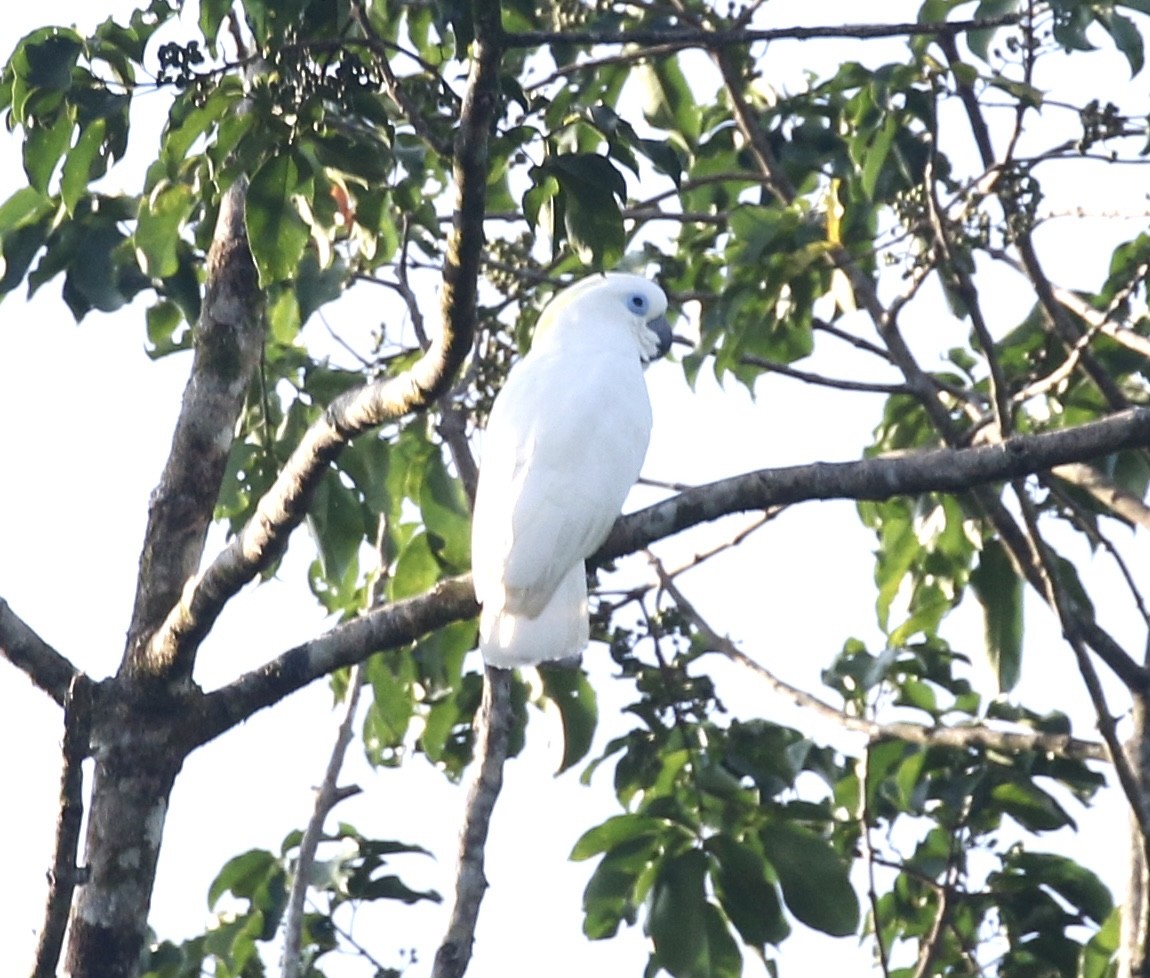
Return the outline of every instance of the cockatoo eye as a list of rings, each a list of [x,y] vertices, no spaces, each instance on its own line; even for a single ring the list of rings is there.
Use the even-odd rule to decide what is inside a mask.
[[[649,308],[649,303],[647,299],[644,295],[637,293],[633,293],[627,299],[627,306],[633,313],[640,314],[646,314]]]

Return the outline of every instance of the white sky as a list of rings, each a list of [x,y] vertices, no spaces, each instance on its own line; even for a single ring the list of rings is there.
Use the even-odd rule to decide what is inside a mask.
[[[49,642],[96,678],[115,670],[126,629],[149,496],[163,464],[188,365],[185,355],[153,363],[144,355],[143,303],[74,325],[53,281],[31,303],[13,293],[0,306],[0,441],[7,460],[0,490],[0,595]],[[554,779],[558,722],[534,716],[525,755],[509,764],[488,852],[489,891],[481,916],[471,978],[525,974],[542,960],[556,978],[596,973],[640,975],[647,953],[638,927],[621,939],[593,944],[581,938],[580,896],[592,867],[565,859],[580,832],[617,811],[604,770],[592,792],[581,788],[574,773]],[[181,938],[203,928],[207,886],[225,859],[253,846],[277,850],[284,835],[308,819],[312,785],[322,776],[335,724],[326,687],[316,684],[192,756],[174,792],[153,907],[153,924],[162,936]],[[851,633],[873,641],[872,538],[859,527],[849,503],[823,503],[794,508],[741,550],[684,579],[684,588],[704,613],[782,676],[817,689],[817,676]],[[759,467],[855,456],[878,418],[879,400],[807,388],[779,377],[765,380],[755,403],[738,387],[721,392],[705,378],[691,395],[674,365],[663,362],[649,371],[657,424],[645,473],[652,478],[696,483]],[[0,940],[15,974],[26,973],[42,911],[43,881],[53,839],[61,720],[58,709],[13,669],[0,664],[0,780],[6,799],[0,825],[10,843],[0,917]],[[353,745],[347,778],[369,789],[335,811],[367,835],[422,844],[440,856],[395,863],[405,880],[449,894],[462,794],[419,761],[403,772],[371,772]],[[300,537],[275,583],[240,594],[205,647],[197,678],[214,686],[326,627],[303,584],[309,544]],[[1047,616],[1030,606],[1027,702],[1036,708],[1084,708],[1065,650]],[[389,915],[383,933],[356,932],[389,964],[395,948],[416,947],[421,959],[406,974],[425,976],[446,919],[446,906],[423,905]],[[121,1],[101,3],[98,17],[76,0],[46,0],[36,5],[10,5],[0,25],[0,52],[6,57],[18,37],[42,23],[80,21],[81,28],[135,6]],[[783,946],[783,973],[865,971],[866,956],[852,941],[798,935]],[[1061,222],[1067,233],[1050,270],[1061,285],[1097,283],[1111,250],[1090,236],[1095,228]],[[720,694],[740,714],[758,711],[782,723],[799,723],[794,713],[716,663]],[[773,23],[835,23],[855,4],[777,0],[767,7]],[[1130,168],[1130,184],[1092,184],[1086,205],[1141,210],[1145,200],[1138,169]],[[606,681],[605,649],[589,651],[607,733],[628,691]],[[834,52],[812,43],[773,48],[770,70],[795,72]],[[960,341],[965,331],[935,307],[918,340],[940,349]],[[1029,298],[1005,279],[992,304],[1001,331],[1012,326]],[[23,183],[16,143],[0,138],[0,200]],[[1128,85],[1118,56],[1093,61],[1092,95]],[[692,533],[659,548],[671,565],[706,547],[708,533]],[[1121,885],[1122,849],[1092,842],[1111,886]],[[1095,840],[1117,840],[1112,807],[1082,820]],[[378,321],[378,310],[328,312],[341,328],[357,315]],[[879,4],[889,18],[912,17],[916,3]],[[837,57],[861,58],[875,49],[854,42],[839,47]],[[1137,649],[1143,638],[1132,621],[1115,630]],[[979,634],[973,614],[955,632],[973,644]],[[163,111],[168,95],[148,96]],[[1146,557],[1134,556],[1144,581]]]

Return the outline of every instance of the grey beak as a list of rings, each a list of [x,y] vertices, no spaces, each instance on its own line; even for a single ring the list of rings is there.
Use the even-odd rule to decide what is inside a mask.
[[[654,319],[647,322],[647,327],[658,336],[658,344],[657,349],[652,359],[656,359],[666,355],[672,344],[672,330],[665,316],[661,315]]]

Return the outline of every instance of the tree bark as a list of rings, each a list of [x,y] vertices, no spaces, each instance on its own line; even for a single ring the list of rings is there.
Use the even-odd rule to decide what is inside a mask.
[[[1119,950],[1119,978],[1150,978],[1150,860],[1148,856],[1150,841],[1144,836],[1136,813],[1131,812],[1128,822],[1130,857],[1130,869],[1125,899],[1121,906],[1121,944]],[[1150,785],[1150,729],[1146,726],[1150,720],[1150,695],[1136,693],[1133,698],[1132,714],[1133,730],[1129,739],[1128,756],[1141,793],[1142,805],[1146,807],[1147,789]]]
[[[95,702],[91,748],[95,763],[86,843],[87,865],[80,870],[83,881],[71,917],[66,972],[72,978],[135,978],[144,944],[152,890],[171,789],[187,750],[174,733],[180,708],[166,703],[154,690],[147,693],[136,690],[123,697],[120,683],[103,686]]]

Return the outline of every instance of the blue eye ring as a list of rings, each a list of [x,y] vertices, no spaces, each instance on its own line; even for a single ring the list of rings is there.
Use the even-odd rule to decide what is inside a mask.
[[[628,308],[634,313],[639,314],[645,314],[649,308],[649,304],[647,298],[643,295],[639,293],[632,293],[626,300]]]

